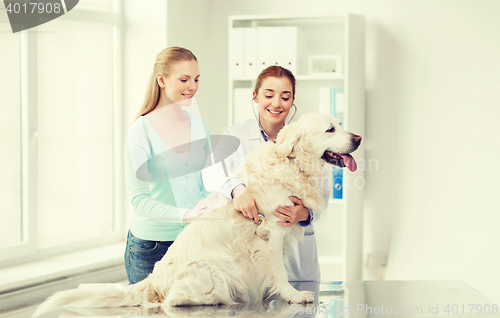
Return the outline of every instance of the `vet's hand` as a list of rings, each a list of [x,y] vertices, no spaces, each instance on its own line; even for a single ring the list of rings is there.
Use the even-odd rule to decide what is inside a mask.
[[[211,199],[203,199],[198,202],[198,203],[193,209],[189,210],[184,214],[183,218],[183,222],[189,223],[195,218],[203,214],[204,213],[209,211],[209,205],[212,204]]]
[[[291,226],[295,224],[300,221],[306,221],[309,217],[309,212],[307,208],[303,204],[301,200],[295,197],[289,196],[290,200],[294,203],[294,206],[280,206],[274,211],[274,215],[284,221],[276,222],[280,225],[286,227]]]
[[[246,187],[241,184],[234,189],[232,193],[234,206],[236,210],[241,212],[245,217],[254,219],[255,222],[259,222],[258,210],[255,203],[255,199],[252,194],[248,191],[246,191]]]

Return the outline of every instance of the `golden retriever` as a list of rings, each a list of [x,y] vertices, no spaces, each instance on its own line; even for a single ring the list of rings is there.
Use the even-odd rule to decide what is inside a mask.
[[[289,284],[283,261],[283,252],[287,241],[303,238],[304,229],[299,225],[284,227],[277,224],[278,219],[272,212],[279,206],[291,205],[290,196],[299,197],[305,206],[315,211],[321,211],[326,206],[320,184],[324,175],[324,163],[356,170],[356,163],[350,154],[360,146],[361,137],[343,130],[338,120],[327,114],[304,114],[297,122],[284,127],[278,135],[276,143],[268,142],[247,156],[244,168],[247,189],[255,197],[258,210],[264,220],[259,224],[237,212],[231,203],[206,213],[186,227],[171,246],[165,256],[155,265],[154,270],[145,280],[122,289],[112,287],[97,289],[75,289],[56,293],[38,308],[35,317],[47,311],[63,307],[88,308],[138,306],[145,308],[161,307],[165,309],[174,306],[232,304],[257,301],[276,294],[290,303],[305,303],[314,301],[313,293],[306,291],[298,291]]]

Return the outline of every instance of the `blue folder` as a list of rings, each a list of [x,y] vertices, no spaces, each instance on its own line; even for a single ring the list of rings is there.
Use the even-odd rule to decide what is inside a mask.
[[[336,199],[342,199],[343,197],[343,170],[339,168],[335,167],[333,167],[333,198]]]

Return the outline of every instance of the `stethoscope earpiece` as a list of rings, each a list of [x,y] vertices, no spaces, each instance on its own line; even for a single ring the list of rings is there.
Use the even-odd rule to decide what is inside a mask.
[[[290,124],[291,122],[294,118],[296,114],[298,109],[297,108],[297,107],[294,103],[292,104],[295,110],[291,118],[288,122],[287,124]]]

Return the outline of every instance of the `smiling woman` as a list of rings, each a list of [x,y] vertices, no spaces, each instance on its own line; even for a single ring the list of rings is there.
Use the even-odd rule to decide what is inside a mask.
[[[295,99],[295,78],[291,71],[280,66],[270,66],[262,71],[257,78],[253,94],[253,99],[258,105],[259,110],[256,118],[241,122],[232,127],[225,128],[223,134],[231,135],[239,138],[242,146],[237,153],[229,158],[228,170],[234,175],[237,169],[244,160],[244,156],[268,141],[274,142],[278,134],[285,125]],[[311,222],[313,217],[313,211],[304,206],[301,200],[295,197],[289,197],[293,205],[279,207],[273,214],[281,220],[277,223],[286,228],[297,223],[305,228],[304,240],[291,247],[289,255],[284,258],[289,281],[320,281],[320,276],[314,232]],[[219,179],[214,175],[222,175],[223,171],[217,170],[221,167],[216,165],[203,171],[203,177],[208,191],[218,191],[233,199],[235,208],[248,218],[253,218],[256,223],[260,221],[259,216],[253,195],[247,190],[243,181],[235,177],[225,178],[223,184],[213,181]],[[328,182],[323,182],[322,186],[325,202],[330,190]]]
[[[138,117],[129,129],[125,146],[125,173],[130,202],[133,208],[125,255],[125,265],[130,284],[136,283],[147,277],[152,271],[155,263],[161,259],[178,235],[185,228],[187,220],[204,212],[206,193],[201,177],[200,170],[204,167],[209,149],[192,142],[206,139],[209,134],[208,127],[201,118],[185,111],[182,107],[190,106],[198,89],[199,72],[197,59],[191,51],[178,47],[169,47],[160,52],[157,56],[147,89],[146,97]],[[138,172],[142,165],[147,167],[147,174],[157,180],[159,175],[165,177],[154,183],[152,178],[143,179]]]
[[[283,126],[293,104],[295,97],[295,79],[292,73],[287,69],[277,66],[271,66],[262,71],[259,75],[257,79],[255,88],[253,92],[253,99],[259,106],[259,114],[260,118],[259,122],[263,129],[266,133],[270,140],[274,141],[278,132]]]

